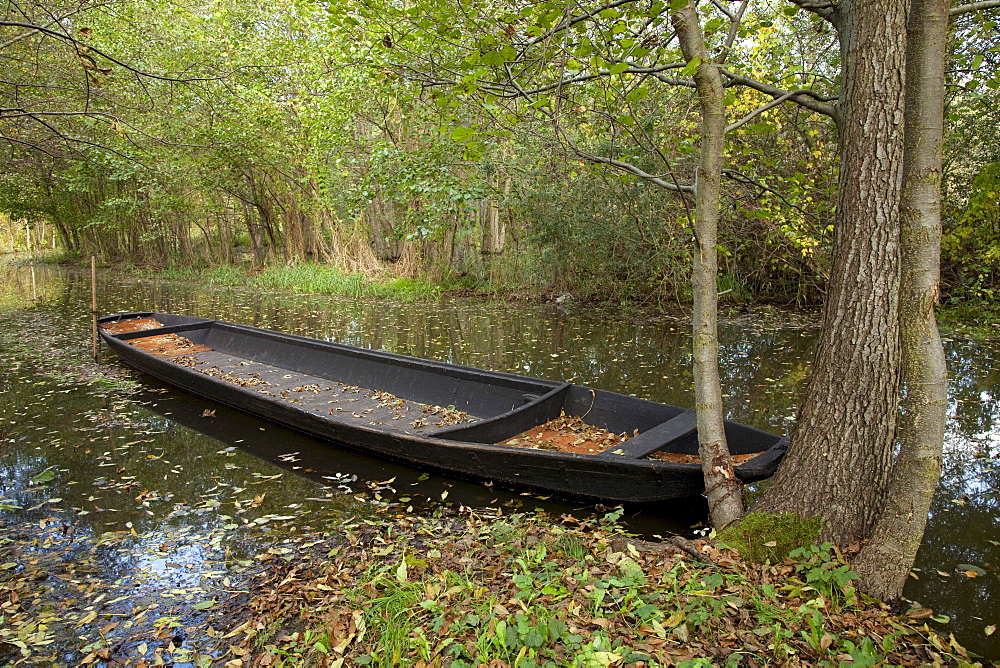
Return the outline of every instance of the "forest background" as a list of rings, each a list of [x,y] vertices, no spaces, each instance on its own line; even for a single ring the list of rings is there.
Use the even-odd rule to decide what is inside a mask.
[[[450,287],[660,303],[689,301],[692,236],[687,206],[668,186],[695,183],[700,119],[690,68],[669,43],[669,23],[654,20],[670,6],[656,1],[630,15],[627,2],[596,3],[588,12],[578,42],[547,62],[519,62],[510,79],[539,81],[534,91],[503,89],[492,84],[512,60],[512,36],[559,19],[561,5],[425,2],[406,7],[306,1],[278,5],[227,0],[190,4],[153,0],[120,0],[110,3],[7,3],[3,25],[0,133],[9,150],[0,182],[0,252],[54,247],[71,255],[96,253],[104,262],[162,268],[320,264],[346,275],[424,280]],[[836,34],[815,14],[786,2],[749,3],[734,34],[723,2],[704,28],[734,74],[765,83],[772,91],[727,87],[728,128],[719,245],[719,288],[731,302],[820,303],[831,259],[837,175],[836,128],[828,117],[803,105],[782,104],[754,113],[782,93],[806,89],[819,107],[837,95],[839,62]],[[996,118],[1000,40],[993,12],[963,14],[955,19],[947,104],[942,302],[979,308],[992,303],[1000,274],[1000,130]]]

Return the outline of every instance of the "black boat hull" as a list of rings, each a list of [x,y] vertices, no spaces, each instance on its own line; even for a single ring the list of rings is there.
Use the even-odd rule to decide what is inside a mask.
[[[702,494],[704,487],[700,465],[675,463],[610,454],[585,455],[494,444],[560,415],[589,413],[587,421],[616,432],[638,430],[652,437],[684,421],[689,413],[682,409],[601,390],[412,358],[227,323],[175,315],[144,312],[101,317],[100,325],[141,318],[156,318],[165,327],[131,334],[110,334],[101,329],[102,338],[124,363],[176,387],[322,439],[423,468],[538,493],[606,502],[654,502]],[[268,364],[286,372],[291,384],[302,378],[334,379],[340,373],[356,384],[365,382],[404,397],[414,393],[426,404],[447,402],[482,417],[478,422],[429,429],[428,434],[414,433],[409,424],[365,423],[366,415],[319,411],[311,392],[312,406],[281,398],[266,390],[234,384],[131,345],[130,340],[165,333],[177,333],[243,361],[235,365]],[[733,453],[764,452],[734,469],[743,481],[753,481],[771,476],[784,452],[787,440],[738,423],[727,423],[727,433]],[[697,450],[697,434],[689,429],[663,446],[666,451],[691,454]]]

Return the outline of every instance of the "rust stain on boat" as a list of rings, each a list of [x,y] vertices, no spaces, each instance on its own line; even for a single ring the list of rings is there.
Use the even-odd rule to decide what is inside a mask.
[[[127,343],[152,354],[165,358],[194,353],[210,351],[212,348],[198,344],[176,334],[160,334],[128,340]],[[118,334],[158,329],[165,325],[152,318],[143,318],[118,321],[106,324],[101,327],[110,334]]]
[[[140,319],[130,319],[107,323],[102,325],[102,329],[111,334],[116,334],[129,333],[137,331],[142,331],[160,328],[165,326],[154,318],[142,318]]]

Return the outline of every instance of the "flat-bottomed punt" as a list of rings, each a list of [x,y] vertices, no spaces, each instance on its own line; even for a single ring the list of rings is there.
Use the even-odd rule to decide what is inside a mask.
[[[563,497],[612,502],[653,502],[702,494],[704,489],[701,467],[692,456],[698,452],[695,412],[598,389],[398,355],[225,322],[172,314],[133,312],[99,318],[100,336],[126,364],[177,387],[308,434],[384,457],[466,478]],[[727,420],[726,433],[740,479],[750,482],[772,476],[787,446],[787,439]],[[564,415],[579,418],[573,428],[584,431],[573,453],[548,448],[524,435],[549,423],[568,420]],[[601,441],[603,449],[580,447],[592,429],[613,438]]]

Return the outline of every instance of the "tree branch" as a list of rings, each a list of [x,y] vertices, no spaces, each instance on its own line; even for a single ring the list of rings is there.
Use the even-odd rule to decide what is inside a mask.
[[[107,5],[109,3],[100,3],[92,5],[79,7],[57,18],[54,18],[45,26],[46,28],[55,24],[59,24],[63,21],[82,11],[88,10]],[[33,28],[0,44],[0,50],[4,50],[10,46],[39,32],[38,28]]]
[[[983,0],[953,7],[949,11],[949,16],[955,16],[975,11],[987,9],[1000,8],[1000,0]]]
[[[721,65],[730,54],[740,26],[742,19],[749,4],[749,0],[742,0],[738,9],[735,15],[725,12],[730,19],[730,28],[722,51],[722,55],[718,61]]]
[[[623,5],[635,3],[638,0],[615,0],[615,1],[599,6],[592,11],[562,22],[549,30],[523,45],[520,50],[522,54],[525,50],[542,42],[556,34],[592,17],[607,9],[612,9]]]
[[[196,81],[209,81],[216,80],[220,77],[196,77],[180,79],[146,72],[133,67],[94,47],[88,45],[67,34],[36,25],[10,21],[0,21],[0,27],[18,27],[39,32],[63,41],[71,45],[76,49],[80,47],[85,47],[87,51],[92,52],[134,74],[151,79],[179,83],[186,83]]]
[[[805,217],[817,219],[816,215],[797,205],[790,201],[778,191],[734,169],[724,169],[723,174],[727,177],[740,184],[753,186],[763,192],[767,192],[775,196],[779,199],[786,205],[798,211]]]
[[[543,109],[538,110],[552,122],[556,138],[564,142],[579,157],[587,161],[611,166],[631,174],[643,180],[670,191],[688,193],[694,193],[694,186],[683,186],[666,180],[661,177],[651,174],[630,163],[607,157],[593,155],[579,148],[571,139],[555,115]],[[516,80],[511,80],[512,84],[524,98],[530,99],[531,94],[525,91],[517,84]]]
[[[840,19],[836,7],[833,3],[822,0],[788,0],[803,9],[817,15],[826,20],[836,27],[839,27]]]
[[[798,90],[788,92],[774,99],[765,105],[751,112],[738,121],[726,127],[725,132],[728,133],[742,126],[762,113],[781,104],[782,103],[798,95],[807,94],[812,92],[803,88]]]
[[[694,193],[694,186],[682,186],[666,180],[661,177],[653,175],[630,163],[607,157],[594,155],[580,149],[568,136],[564,129],[556,122],[557,133],[576,155],[588,161],[600,164],[606,164],[631,174],[643,180],[670,191],[686,193]]]
[[[827,97],[805,89],[798,91],[792,91],[792,95],[788,96],[787,99],[813,111],[830,117],[839,125],[839,112],[835,106],[826,103],[838,99],[834,97]],[[771,85],[732,72],[724,68],[720,68],[720,72],[734,85],[742,85],[770,95],[776,99],[788,95],[789,92]]]

